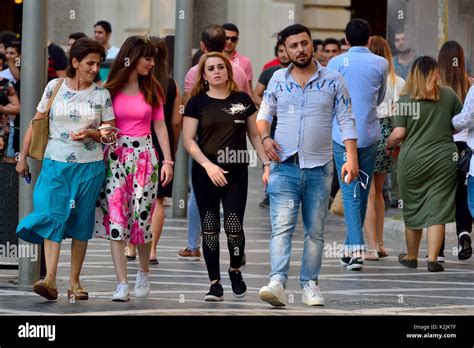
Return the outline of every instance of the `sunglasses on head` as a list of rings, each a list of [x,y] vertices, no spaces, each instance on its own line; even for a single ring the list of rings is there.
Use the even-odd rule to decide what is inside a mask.
[[[150,37],[146,34],[142,35],[144,36],[139,36],[140,41],[144,44],[147,45],[151,43],[151,41]]]
[[[238,37],[226,37],[226,41],[230,41],[229,40],[233,43],[235,43],[238,39]]]

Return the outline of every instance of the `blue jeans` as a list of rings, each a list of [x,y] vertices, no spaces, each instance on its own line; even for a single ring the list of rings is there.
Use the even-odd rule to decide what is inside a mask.
[[[193,188],[192,184],[190,184],[190,191],[188,205],[188,240],[187,247],[192,250],[196,250],[200,248],[200,238],[201,222]],[[191,178],[192,160],[190,155],[189,174],[189,178]]]
[[[474,177],[469,175],[468,178],[468,206],[472,217],[474,217]]]
[[[371,146],[364,148],[358,148],[359,178],[347,184],[341,180],[341,169],[346,160],[346,148],[333,141],[334,157],[336,164],[340,186],[342,190],[344,213],[346,225],[346,229],[345,252],[348,257],[347,253],[355,252],[364,250],[364,239],[362,230],[365,218],[370,187],[376,162],[377,152],[377,143]],[[365,190],[362,186],[361,182],[366,186]],[[360,172],[365,172],[368,176]]]
[[[329,198],[333,174],[333,162],[329,161],[326,165],[308,169],[300,169],[298,164],[272,162],[270,169],[270,176],[267,190],[270,198],[270,212],[272,228],[270,243],[271,270],[270,279],[282,282],[286,286],[290,262],[292,236],[296,226],[300,202],[302,207],[302,216],[304,228],[304,244],[300,277],[300,284],[302,288],[311,280],[317,280],[320,272],[324,242],[324,223],[327,215]]]

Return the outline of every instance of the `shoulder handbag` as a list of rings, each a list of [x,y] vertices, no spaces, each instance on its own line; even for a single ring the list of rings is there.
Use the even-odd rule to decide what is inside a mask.
[[[458,171],[462,173],[463,175],[467,175],[467,173],[469,173],[471,157],[472,157],[472,149],[468,146],[461,152],[457,165]]]
[[[31,121],[32,129],[32,137],[30,146],[28,154],[31,158],[39,161],[43,160],[46,147],[48,142],[49,134],[49,113],[53,102],[55,97],[58,92],[60,87],[62,84],[64,79],[60,79],[56,85],[51,97],[48,101],[44,115],[44,117],[40,119],[34,119]]]

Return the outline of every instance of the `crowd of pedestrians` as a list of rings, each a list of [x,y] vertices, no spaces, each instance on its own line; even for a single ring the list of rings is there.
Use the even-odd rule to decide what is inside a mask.
[[[336,190],[341,190],[346,228],[340,262],[348,271],[362,271],[365,263],[389,256],[383,238],[386,195],[392,193],[401,203],[406,234],[407,252],[397,256],[401,266],[417,268],[422,229],[428,229],[428,272],[443,271],[445,224],[456,221],[460,261],[471,257],[472,216],[474,212],[474,164],[460,169],[458,165],[474,146],[474,92],[465,68],[463,48],[455,40],[444,43],[437,59],[420,55],[407,45],[404,31],[394,32],[395,56],[386,39],[372,35],[368,21],[353,18],[346,26],[344,39],[312,40],[310,29],[300,24],[290,25],[278,33],[274,59],[266,63],[256,82],[250,59],[238,51],[239,28],[231,23],[209,25],[202,31],[199,54],[185,77],[183,97],[167,63],[167,48],[163,38],[145,35],[130,35],[119,48],[111,45],[112,26],[103,19],[94,24],[92,38],[81,32],[69,34],[67,52],[48,40],[48,82],[33,119],[49,116],[49,138],[33,198],[34,210],[18,223],[17,234],[22,240],[45,245],[46,276],[33,284],[35,292],[49,300],[58,299],[56,276],[62,240],[72,237],[69,297],[86,301],[89,295],[79,278],[90,238],[108,238],[117,281],[112,301],[130,301],[126,260],[140,259],[133,292],[136,298],[146,298],[150,292],[150,264],[158,264],[157,246],[163,230],[165,197],[171,197],[175,157],[180,137],[190,157],[190,190],[188,206],[188,244],[176,254],[179,259],[198,261],[203,255],[211,284],[204,301],[223,301],[224,295],[220,273],[219,240],[222,219],[230,258],[228,270],[233,296],[240,298],[248,293],[241,267],[246,263],[244,226],[248,187],[248,167],[254,150],[262,165],[262,184],[267,195],[260,205],[269,208],[271,222],[269,283],[258,291],[261,300],[277,307],[285,306],[293,236],[301,206],[304,240],[299,281],[302,291],[302,302],[310,306],[324,306],[319,277],[323,265],[324,223]],[[29,176],[28,155],[32,137],[31,124],[27,131],[20,151],[18,138],[20,66],[21,44],[14,38],[0,38],[0,146],[3,160],[15,162],[20,176]]]

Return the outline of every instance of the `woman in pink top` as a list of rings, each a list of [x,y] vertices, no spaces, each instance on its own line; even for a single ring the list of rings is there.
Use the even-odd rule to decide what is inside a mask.
[[[119,131],[116,149],[108,148],[105,153],[107,164],[105,188],[96,215],[96,235],[111,240],[111,251],[118,282],[116,291],[112,298],[113,301],[128,301],[130,297],[127,276],[126,260],[124,251],[126,243],[137,245],[140,264],[134,288],[135,297],[147,297],[150,291],[149,274],[149,260],[152,240],[151,221],[155,205],[158,180],[165,186],[172,180],[173,170],[168,135],[164,120],[163,107],[160,102],[164,99],[161,86],[152,73],[156,48],[147,36],[131,36],[124,42],[112,66],[108,80],[105,86],[110,92],[116,117],[116,125]],[[159,159],[157,153],[153,147],[150,126],[152,122],[164,155],[163,166],[161,170],[161,178],[158,178]]]

